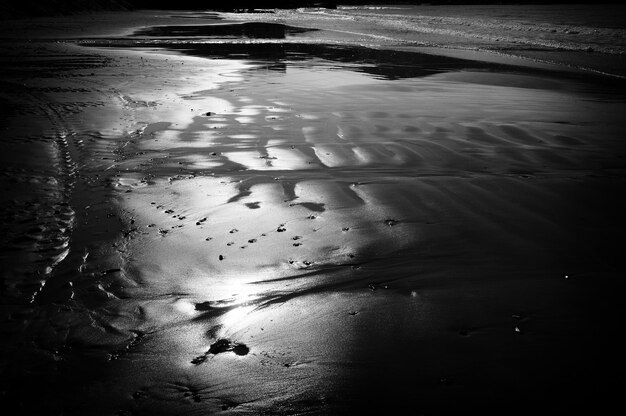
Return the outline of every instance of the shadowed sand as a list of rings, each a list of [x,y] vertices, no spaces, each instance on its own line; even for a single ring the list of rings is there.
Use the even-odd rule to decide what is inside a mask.
[[[358,45],[289,43],[306,32],[278,25],[245,27],[227,22],[219,30],[193,28],[214,15],[180,14],[168,29],[166,12],[157,17],[142,15],[142,30],[87,34],[76,43],[3,41],[3,92],[2,189],[8,197],[3,209],[2,348],[2,399],[24,414],[381,414],[408,409],[417,414],[480,411],[492,414],[589,407],[613,404],[618,374],[611,369],[624,363],[614,337],[619,324],[619,280],[624,271],[620,241],[624,227],[624,84],[620,81],[534,64],[532,68],[428,54],[413,49],[400,52]],[[178,35],[188,41],[188,36],[264,39],[261,45],[175,43]],[[189,22],[180,35],[182,18]]]

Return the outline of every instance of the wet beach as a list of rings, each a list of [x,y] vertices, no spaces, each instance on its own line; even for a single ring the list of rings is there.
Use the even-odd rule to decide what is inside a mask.
[[[525,26],[497,20],[516,13],[496,9],[466,13],[359,9],[281,11],[262,14],[150,11],[8,21],[0,35],[0,98],[2,219],[0,305],[2,406],[16,414],[136,415],[175,414],[380,414],[387,413],[444,414],[471,411],[504,414],[585,409],[600,412],[617,403],[622,354],[619,342],[623,261],[626,82],[620,43],[622,26],[597,27],[572,15],[562,27],[537,12],[529,17],[535,25],[523,39],[510,29]],[[498,41],[478,36],[488,13],[505,29]],[[592,45],[569,38],[587,32],[596,34]],[[559,45],[537,45],[544,32]],[[533,47],[502,49],[502,41]],[[418,21],[422,32],[406,31]]]

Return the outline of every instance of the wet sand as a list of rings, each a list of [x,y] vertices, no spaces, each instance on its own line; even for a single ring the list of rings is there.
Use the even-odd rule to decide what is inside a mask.
[[[4,33],[2,47],[2,191],[6,198],[2,211],[2,403],[16,414],[371,414],[392,413],[439,414],[473,411],[507,414],[585,409],[601,412],[616,403],[622,357],[619,343],[624,197],[624,82],[619,79],[552,63],[521,61],[495,54],[472,55],[459,51],[365,45],[327,31],[286,29],[267,16],[265,23],[244,26],[200,13],[139,12],[126,20],[112,13],[97,26],[92,15],[74,20],[64,34],[63,22],[33,20],[24,34]],[[196,27],[219,23],[221,28]]]

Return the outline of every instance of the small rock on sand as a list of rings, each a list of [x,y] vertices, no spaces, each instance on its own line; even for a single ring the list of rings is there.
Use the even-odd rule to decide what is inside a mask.
[[[238,355],[242,356],[248,354],[250,350],[245,344],[239,343],[234,343],[227,339],[220,339],[213,343],[210,347],[208,353],[216,355],[222,353],[231,351]]]

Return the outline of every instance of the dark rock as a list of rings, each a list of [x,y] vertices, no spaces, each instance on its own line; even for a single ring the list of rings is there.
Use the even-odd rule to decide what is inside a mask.
[[[232,349],[232,350],[236,355],[243,356],[248,354],[250,350],[245,344],[235,344]]]
[[[231,351],[238,355],[242,356],[248,354],[250,350],[245,344],[239,343],[234,343],[227,339],[220,339],[213,343],[210,347],[208,353],[216,355],[222,353]]]

